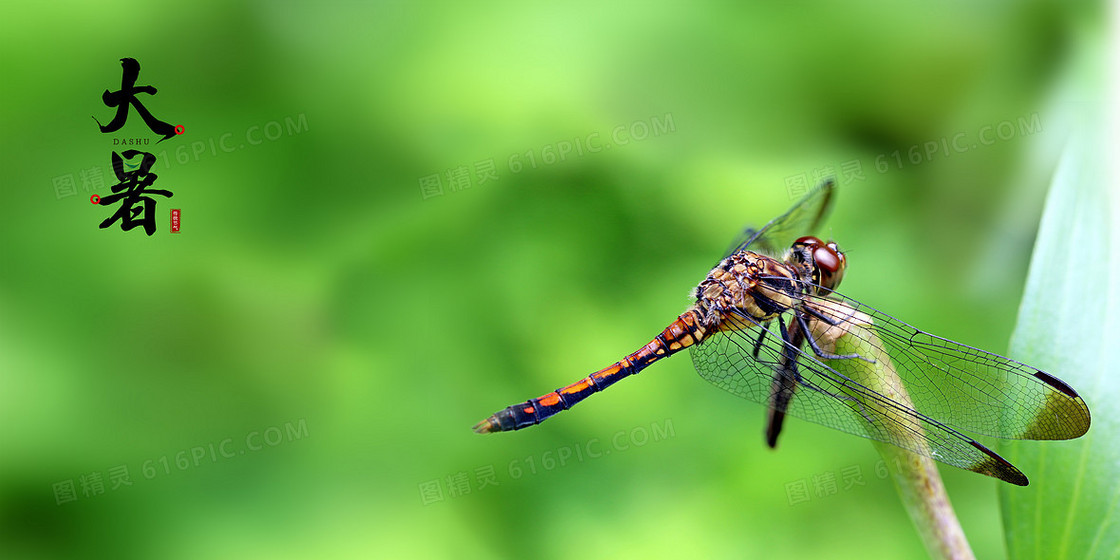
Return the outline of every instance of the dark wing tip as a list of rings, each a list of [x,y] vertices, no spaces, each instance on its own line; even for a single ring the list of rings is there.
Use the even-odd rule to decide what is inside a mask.
[[[1043,371],[1036,371],[1033,376],[1054,390],[1048,394],[1036,420],[1020,437],[1024,439],[1049,440],[1058,440],[1073,439],[1084,435],[1089,429],[1091,422],[1091,414],[1085,402],[1072,387],[1063,381]]]
[[[968,470],[993,477],[1019,486],[1027,486],[1029,482],[1026,476],[1008,461],[984,446],[975,441],[970,441],[971,445],[984,454],[985,458],[969,467]]]
[[[1021,472],[1014,468],[1014,472],[1012,476],[1008,478],[1004,478],[1000,479],[1018,486],[1024,487],[1029,485],[1029,481],[1027,477]]]
[[[1073,388],[1063,381],[1045,372],[1039,370],[1034,373],[1034,376],[1049,385],[1061,392],[1073,398],[1080,398],[1076,391]]]

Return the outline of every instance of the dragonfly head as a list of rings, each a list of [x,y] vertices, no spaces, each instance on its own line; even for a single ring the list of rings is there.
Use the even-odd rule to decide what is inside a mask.
[[[790,256],[794,262],[810,271],[812,283],[819,287],[817,295],[826,295],[836,288],[842,280],[846,266],[846,259],[844,253],[840,251],[837,244],[833,241],[825,242],[818,238],[810,236],[806,236],[797,239],[792,246]]]

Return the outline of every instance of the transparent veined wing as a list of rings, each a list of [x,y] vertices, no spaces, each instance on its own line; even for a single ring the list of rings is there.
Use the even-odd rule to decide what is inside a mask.
[[[960,429],[1007,438],[1064,439],[1078,437],[1089,428],[1089,411],[1077,393],[1059,380],[1024,364],[926,333],[854,300],[835,294],[826,299],[806,295],[798,302],[813,340],[828,353],[842,333],[855,338],[861,358],[822,360],[808,344],[800,344],[805,332],[791,311],[782,319],[760,325],[748,316],[738,316],[691,350],[694,365],[702,377],[733,394],[772,407],[771,416],[787,414],[853,434],[889,443],[949,464],[1022,485],[1028,482],[1021,472]],[[905,391],[885,391],[894,381],[881,372],[900,379]],[[794,344],[783,342],[782,329]]]
[[[724,256],[746,249],[776,257],[784,253],[797,238],[814,233],[821,225],[831,209],[835,195],[835,184],[832,179],[828,179],[813,189],[786,213],[772,220],[760,229],[747,228],[735,238]]]
[[[1083,399],[1066,383],[1041,370],[1005,357],[928,333],[867,305],[833,292],[827,299],[838,302],[870,319],[883,351],[889,355],[918,410],[950,426],[977,433],[1006,439],[1060,440],[1076,438],[1084,434],[1090,426],[1090,413]],[[802,304],[814,306],[815,296],[799,295]],[[847,363],[829,362],[843,374]]]

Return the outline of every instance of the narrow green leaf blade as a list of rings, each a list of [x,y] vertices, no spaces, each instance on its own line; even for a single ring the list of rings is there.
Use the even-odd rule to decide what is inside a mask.
[[[1014,559],[1117,558],[1120,553],[1120,420],[1120,374],[1115,353],[1120,343],[1120,221],[1120,197],[1099,159],[1090,157],[1097,143],[1085,143],[1068,148],[1054,177],[1036,243],[1018,323],[1012,339],[1010,356],[1064,380],[1084,397],[1093,419],[1087,435],[1072,441],[1013,442],[1000,446],[1004,456],[1030,477],[1031,485],[1025,488],[999,486],[1009,557]]]

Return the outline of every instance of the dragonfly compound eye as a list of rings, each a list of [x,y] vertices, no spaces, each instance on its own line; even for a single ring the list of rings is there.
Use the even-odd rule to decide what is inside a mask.
[[[813,248],[813,258],[815,266],[814,275],[818,284],[826,289],[831,290],[838,286],[843,277],[846,266],[846,259],[834,241],[827,244],[821,243]]]
[[[812,236],[804,236],[799,238],[794,242],[794,246],[822,246],[826,244],[823,241],[816,237]]]

